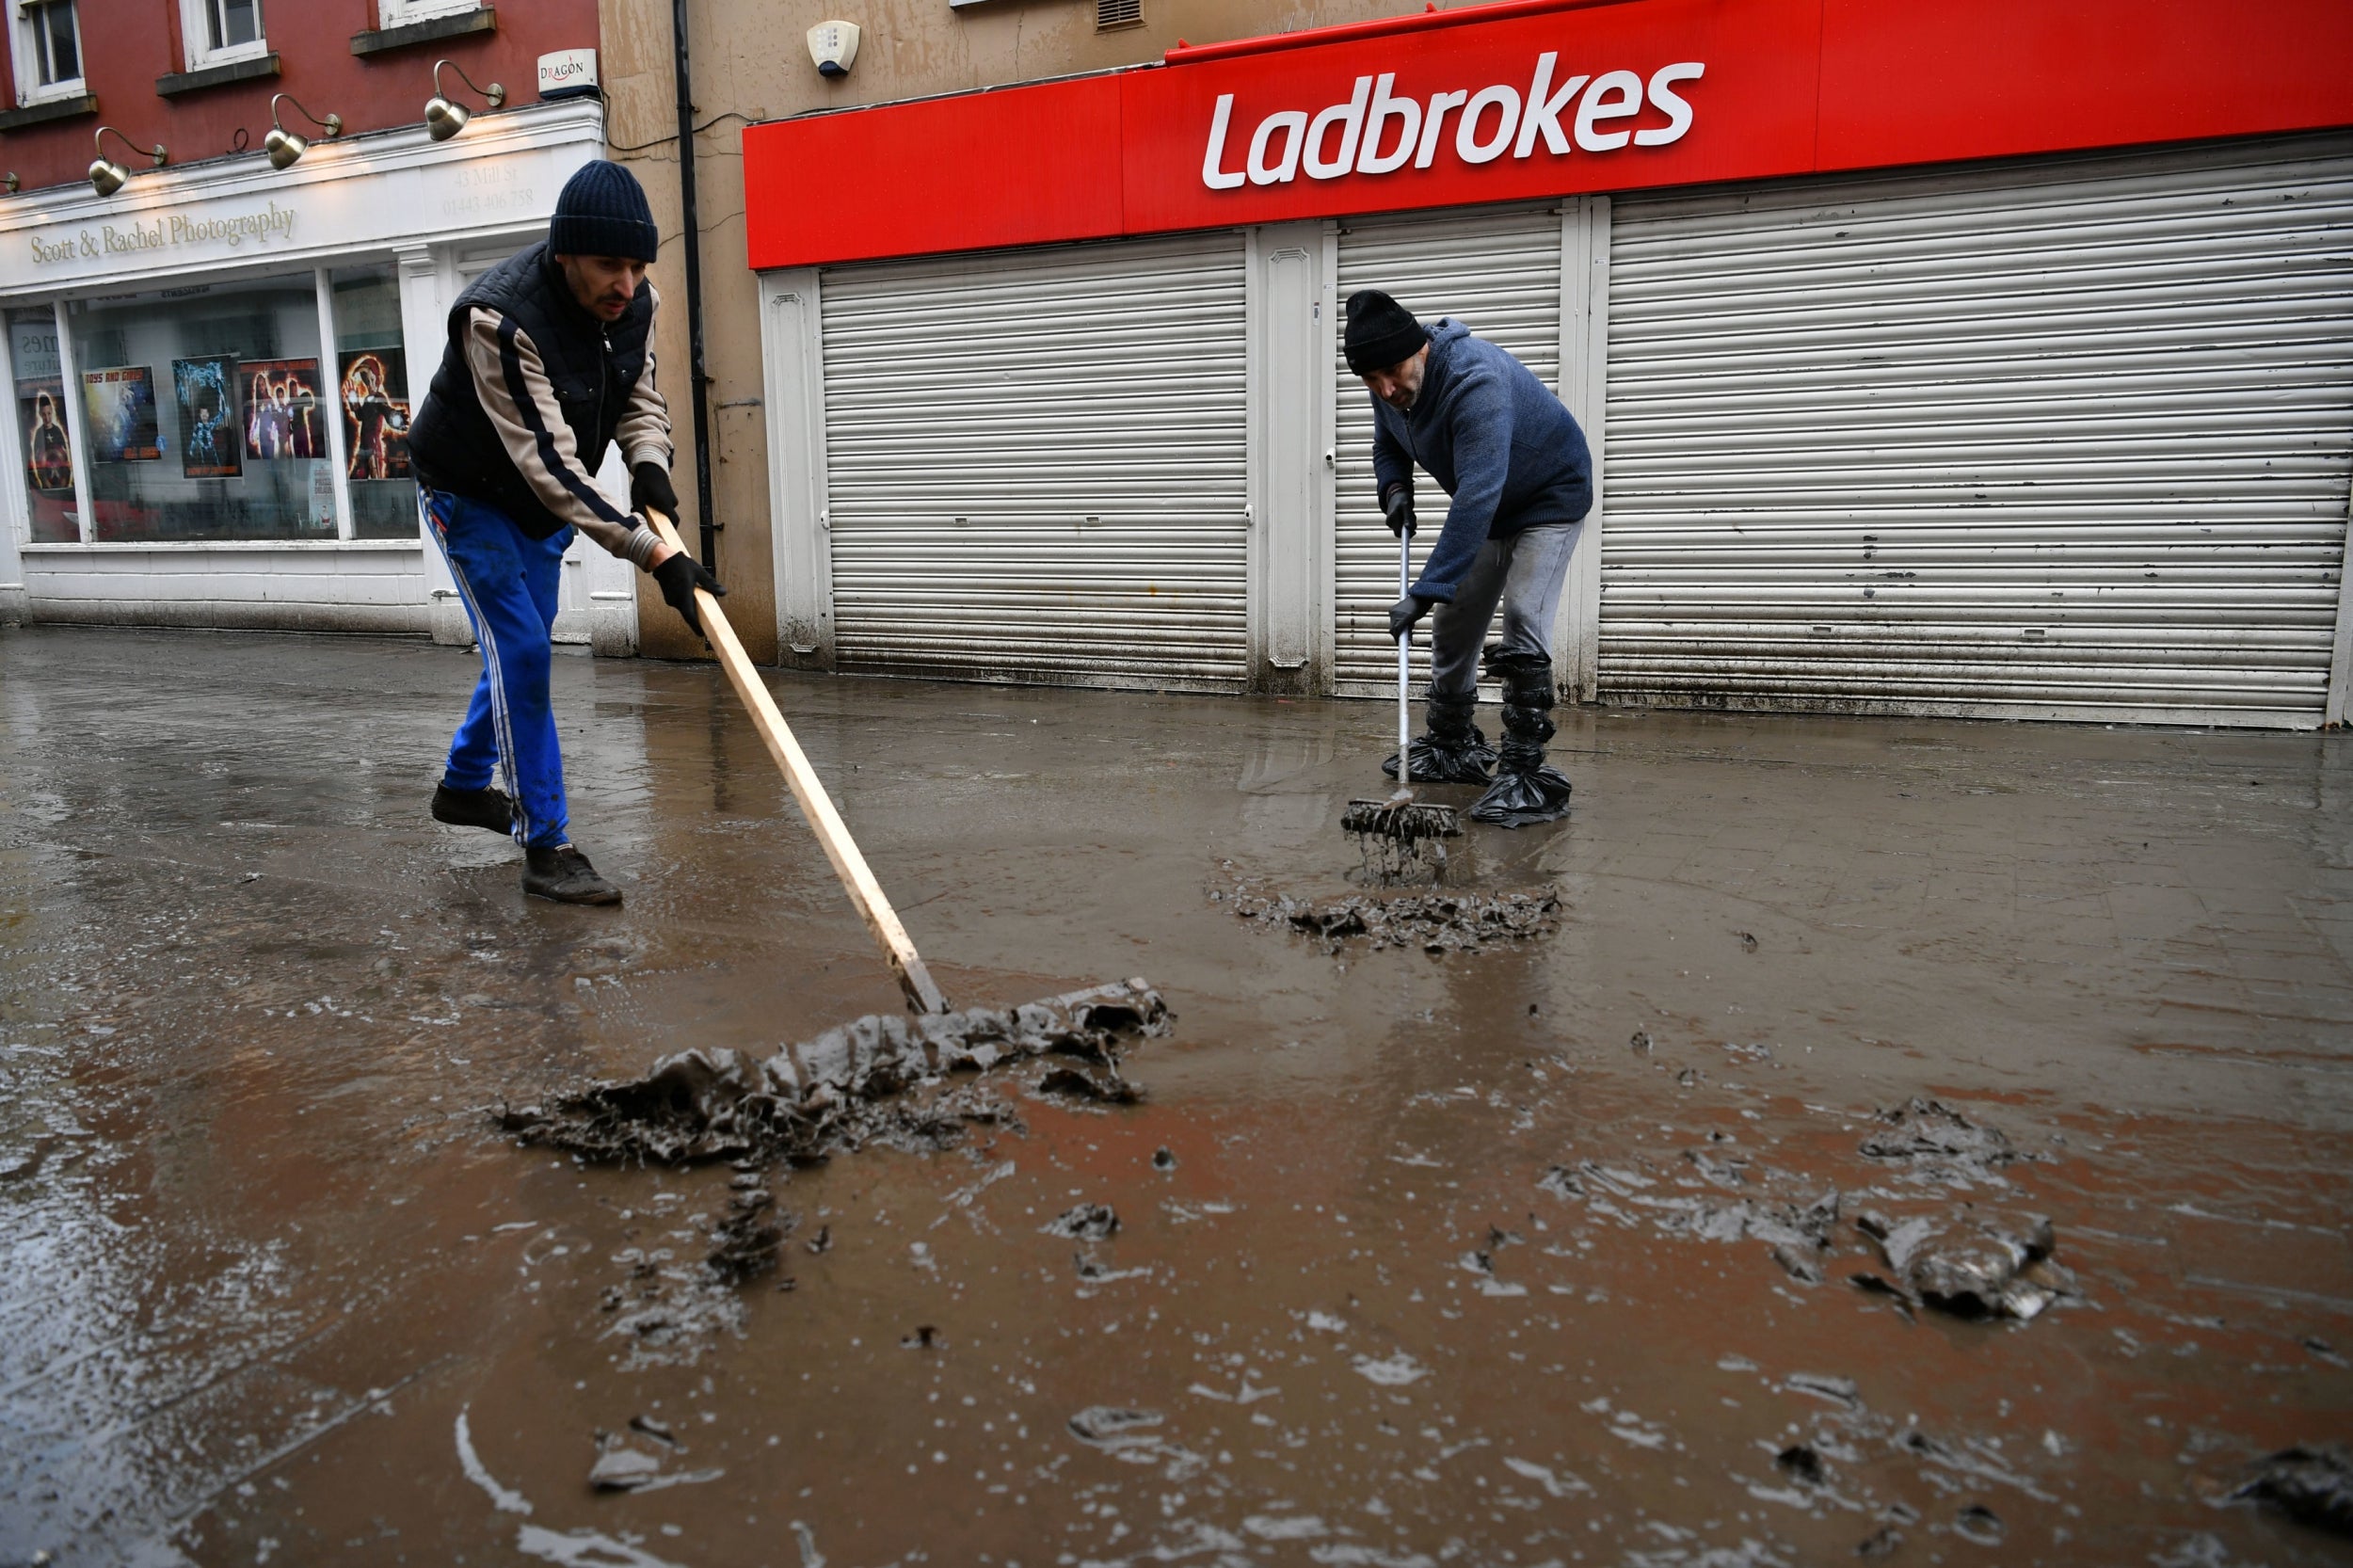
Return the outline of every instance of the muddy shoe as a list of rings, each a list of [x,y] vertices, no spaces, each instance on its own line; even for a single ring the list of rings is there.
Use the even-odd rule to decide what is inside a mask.
[[[436,821],[454,825],[480,827],[505,835],[512,833],[513,809],[510,798],[495,787],[473,790],[456,789],[444,782],[438,786],[431,804],[431,815]]]
[[[553,847],[527,846],[523,884],[526,894],[564,904],[611,905],[622,903],[622,890],[600,876],[582,852],[568,843]]]
[[[1489,661],[1504,682],[1503,734],[1495,781],[1466,813],[1475,821],[1513,828],[1559,820],[1570,810],[1571,781],[1545,762],[1545,744],[1558,730],[1548,716],[1556,699],[1549,659],[1542,655],[1504,654]]]
[[[1409,750],[1412,776],[1416,782],[1489,784],[1497,755],[1475,723],[1476,695],[1449,696],[1432,692],[1425,698],[1427,731],[1411,742]],[[1393,753],[1383,764],[1383,772],[1392,779],[1398,776],[1398,759]]]

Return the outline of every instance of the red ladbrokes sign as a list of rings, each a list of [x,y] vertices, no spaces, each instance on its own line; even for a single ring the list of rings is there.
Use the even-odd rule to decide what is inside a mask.
[[[1539,152],[1557,157],[1571,152],[1607,153],[1630,145],[1662,147],[1678,141],[1693,127],[1694,108],[1676,88],[1705,76],[1704,61],[1665,64],[1645,77],[1628,69],[1562,75],[1558,51],[1539,55],[1525,93],[1509,83],[1430,93],[1427,98],[1395,93],[1396,72],[1357,76],[1350,98],[1310,116],[1301,109],[1279,109],[1259,120],[1239,158],[1227,152],[1235,93],[1218,95],[1201,170],[1202,184],[1213,191],[1287,184],[1302,176],[1316,180],[1390,174],[1406,167],[1432,169],[1444,150],[1465,166],[1482,166],[1507,156],[1525,160]],[[1647,105],[1659,112],[1654,122],[1635,128]]]
[[[2345,0],[2268,0],[2254,8],[2181,0],[1511,0],[1494,5],[1174,52],[1159,66],[756,125],[744,134],[749,264],[765,268],[1380,213],[2353,124],[2353,5]]]

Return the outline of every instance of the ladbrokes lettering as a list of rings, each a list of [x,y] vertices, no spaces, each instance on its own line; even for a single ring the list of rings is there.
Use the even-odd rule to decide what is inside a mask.
[[[1703,62],[1669,63],[1644,77],[1630,70],[1562,75],[1556,52],[1539,56],[1526,94],[1511,84],[1399,97],[1394,72],[1356,77],[1350,99],[1310,116],[1303,110],[1281,110],[1259,120],[1238,161],[1228,150],[1235,94],[1222,94],[1214,108],[1202,171],[1204,184],[1214,190],[1289,184],[1304,172],[1310,179],[1332,180],[1353,173],[1376,177],[1406,168],[1430,169],[1445,148],[1466,166],[1531,157],[1540,140],[1547,155],[1610,152],[1628,146],[1659,147],[1680,140],[1691,128],[1695,112],[1675,87],[1703,78]]]

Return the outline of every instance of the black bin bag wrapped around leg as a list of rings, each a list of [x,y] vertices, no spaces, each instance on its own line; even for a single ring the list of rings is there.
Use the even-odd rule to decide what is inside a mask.
[[[1476,692],[1449,696],[1433,691],[1425,694],[1425,733],[1410,743],[1411,776],[1416,782],[1487,785],[1497,755],[1475,723]],[[1383,772],[1392,779],[1398,776],[1398,759],[1393,753],[1383,764]]]
[[[1545,763],[1545,744],[1557,731],[1548,714],[1556,700],[1550,660],[1539,654],[1504,654],[1490,661],[1504,688],[1503,728],[1496,780],[1467,812],[1474,821],[1511,827],[1554,821],[1568,813],[1572,788],[1568,778]]]

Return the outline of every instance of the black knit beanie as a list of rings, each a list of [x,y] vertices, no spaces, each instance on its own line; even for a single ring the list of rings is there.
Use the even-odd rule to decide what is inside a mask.
[[[1389,368],[1411,357],[1430,337],[1419,322],[1387,294],[1377,290],[1362,290],[1348,298],[1345,341],[1346,359],[1352,372],[1359,376]]]
[[[631,259],[650,264],[658,259],[659,235],[645,195],[636,178],[618,163],[599,160],[588,163],[572,175],[561,190],[549,232],[549,250],[559,255],[600,256]]]

